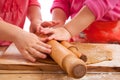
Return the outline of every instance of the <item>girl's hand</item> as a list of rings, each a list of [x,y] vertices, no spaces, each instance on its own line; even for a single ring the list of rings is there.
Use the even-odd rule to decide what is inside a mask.
[[[59,24],[59,22],[51,21],[45,21],[41,23],[41,26],[45,28],[46,27],[54,27]]]
[[[57,25],[58,24],[60,23],[58,22],[52,21],[48,21],[40,22],[42,21],[37,21],[35,22],[31,22],[30,27],[30,32],[35,33],[39,33],[40,35],[41,31],[40,33],[41,29],[42,28],[49,27],[53,27]]]
[[[41,33],[48,35],[49,35],[48,38],[48,40],[53,40],[51,39],[60,40],[69,40],[71,37],[70,33],[63,27],[55,28],[51,28],[47,27],[49,28],[43,28],[41,29]]]
[[[24,57],[29,60],[33,62],[35,62],[37,56],[37,58],[45,58],[48,56],[45,54],[50,54],[51,50],[51,48],[50,50],[51,46],[47,44],[44,43],[40,38],[35,35],[35,34],[23,31],[19,33],[18,33],[16,37],[15,38],[14,42],[16,46]]]
[[[42,21],[38,20],[34,21],[32,21],[30,25],[30,32],[35,33],[39,33],[40,29],[42,26],[41,27]]]

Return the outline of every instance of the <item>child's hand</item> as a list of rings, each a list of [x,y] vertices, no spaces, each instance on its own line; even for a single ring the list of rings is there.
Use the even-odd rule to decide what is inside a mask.
[[[41,28],[45,27],[43,28],[48,27],[53,27],[57,25],[58,24],[60,23],[53,21],[43,21],[45,22],[37,21],[39,22],[35,21],[37,22],[31,22],[30,27],[30,32],[35,33],[40,33]]]
[[[59,24],[59,22],[51,21],[45,21],[41,23],[41,26],[45,28],[46,27],[54,27]]]
[[[46,44],[40,40],[40,38],[35,35],[35,34],[23,31],[21,32],[23,33],[18,33],[14,42],[17,47],[23,56],[27,59],[33,62],[35,62],[36,58],[35,60],[35,57],[41,58],[45,58],[48,56],[45,54],[49,54],[51,52],[51,48],[50,50],[51,46],[47,44]]]
[[[69,40],[71,37],[70,33],[63,27],[55,28],[51,28],[47,27],[49,28],[43,28],[41,29],[41,33],[48,35],[49,35],[48,40],[53,40],[51,39],[60,40]]]
[[[40,29],[42,26],[41,25],[42,21],[38,21],[40,20],[32,22],[31,21],[30,28],[30,32],[35,33],[39,33]]]

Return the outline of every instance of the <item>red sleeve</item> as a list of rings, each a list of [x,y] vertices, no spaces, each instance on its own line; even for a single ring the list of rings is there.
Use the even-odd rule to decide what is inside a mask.
[[[33,6],[33,5],[41,7],[40,6],[40,2],[39,4],[38,0],[29,0],[29,6]]]

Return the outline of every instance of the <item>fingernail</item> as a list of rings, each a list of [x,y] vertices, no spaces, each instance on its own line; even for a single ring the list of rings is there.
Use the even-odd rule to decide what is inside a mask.
[[[44,59],[48,56],[45,55],[40,56]]]
[[[36,59],[33,59],[30,61],[35,62],[36,62]]]
[[[49,45],[47,46],[50,48],[53,46]]]

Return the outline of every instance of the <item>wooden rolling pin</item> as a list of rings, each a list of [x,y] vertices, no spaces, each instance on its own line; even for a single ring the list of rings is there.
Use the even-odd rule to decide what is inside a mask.
[[[50,55],[58,65],[61,65],[59,66],[69,74],[67,75],[69,75],[75,78],[79,78],[83,77],[86,73],[86,66],[84,62],[85,61],[83,61],[80,59],[69,50],[58,42],[54,40],[50,40],[52,41],[48,41],[47,43],[52,46],[52,51]]]
[[[85,62],[87,62],[87,56],[83,54],[78,51],[78,48],[66,41],[61,41],[61,44],[74,53],[77,57],[81,59]],[[42,38],[47,37],[47,35],[43,35],[43,34],[36,33],[36,35],[40,36],[38,37],[44,37]]]
[[[60,43],[68,49],[71,50],[74,54],[78,56],[78,58],[82,59],[85,63],[87,60],[87,56],[83,54],[78,51],[78,48],[66,41],[63,41]]]
[[[84,76],[85,75],[87,70],[85,62],[77,57],[73,52],[69,50],[61,44],[55,40],[51,40],[46,43],[52,46],[52,51],[50,55],[53,60],[65,71],[67,72],[69,76],[76,78],[80,78]],[[41,35],[37,34],[37,35],[41,37]],[[42,36],[43,38],[43,35]]]

